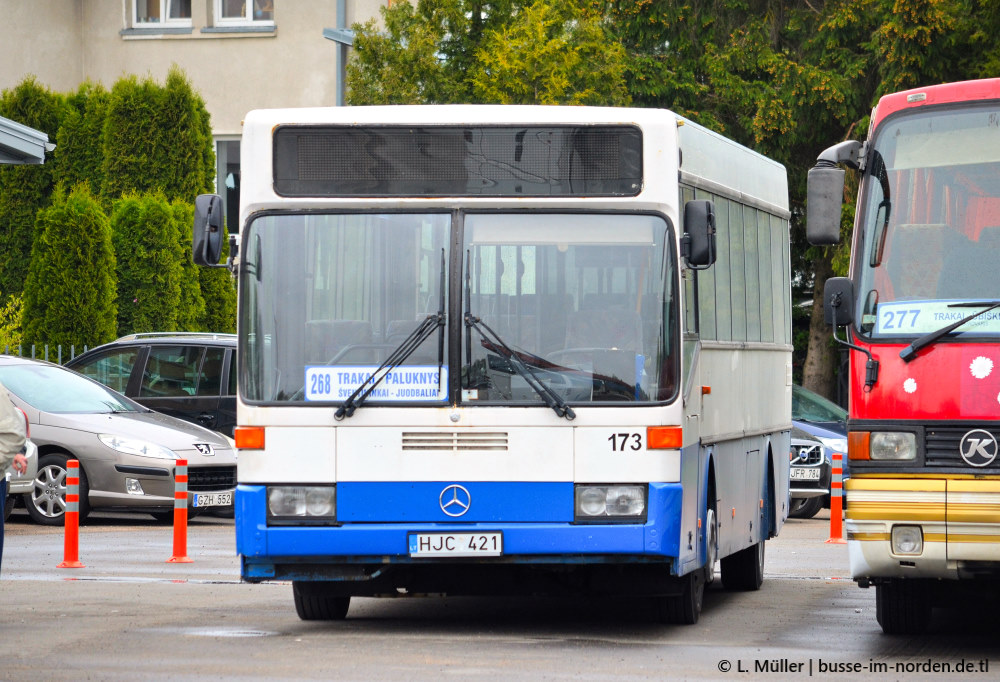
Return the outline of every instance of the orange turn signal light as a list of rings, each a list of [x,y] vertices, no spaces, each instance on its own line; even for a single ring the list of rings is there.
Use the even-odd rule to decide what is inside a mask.
[[[848,459],[857,460],[870,460],[870,432],[848,432]]]
[[[234,438],[237,449],[264,449],[265,445],[265,431],[264,427],[256,426],[239,426],[235,428]]]
[[[647,427],[647,449],[680,449],[682,445],[682,428],[679,426],[657,426],[655,427]]]

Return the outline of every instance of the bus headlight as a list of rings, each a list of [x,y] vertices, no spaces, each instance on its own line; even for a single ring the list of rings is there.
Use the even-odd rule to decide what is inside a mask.
[[[618,522],[641,523],[645,521],[646,511],[647,485],[601,485],[579,484],[575,486],[575,522]]]
[[[336,523],[336,486],[268,486],[267,491],[267,516],[269,525],[287,525],[300,524],[307,525]]]
[[[916,441],[915,434],[908,432],[872,432],[870,436],[870,460],[914,460],[916,455]]]
[[[918,555],[922,553],[923,546],[922,531],[919,526],[905,525],[893,525],[891,532],[891,541],[892,553],[900,555]]]

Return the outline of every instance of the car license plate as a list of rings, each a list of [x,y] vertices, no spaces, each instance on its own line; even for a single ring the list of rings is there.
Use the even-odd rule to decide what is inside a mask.
[[[790,480],[820,480],[820,470],[817,468],[792,467],[790,471]]]
[[[231,506],[233,503],[233,496],[232,492],[223,492],[219,493],[194,493],[192,506],[200,508],[204,507],[223,506]]]
[[[502,532],[482,532],[480,533],[412,533],[408,535],[408,546],[410,557],[460,557],[501,556],[503,547]]]

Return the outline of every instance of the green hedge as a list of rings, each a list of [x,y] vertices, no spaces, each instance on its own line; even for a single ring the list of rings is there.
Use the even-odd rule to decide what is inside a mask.
[[[49,204],[54,184],[54,168],[48,163],[41,165],[0,165],[0,255],[0,292],[4,297],[20,294],[23,289],[31,255],[37,212]],[[48,90],[29,77],[12,90],[5,90],[0,97],[0,115],[21,124],[46,133],[51,141],[55,141],[62,120],[67,110],[65,98]]]
[[[51,206],[39,212],[35,229],[37,233],[24,290],[23,315],[23,340],[24,344],[77,346],[94,345],[112,340],[116,337],[115,262],[109,221],[100,205],[84,185],[79,185],[68,195],[57,191]]]
[[[119,336],[131,333],[176,330],[183,272],[181,263],[184,256],[173,209],[161,194],[139,196],[131,195],[115,202],[111,220],[112,243],[117,260],[118,302],[117,328]]]

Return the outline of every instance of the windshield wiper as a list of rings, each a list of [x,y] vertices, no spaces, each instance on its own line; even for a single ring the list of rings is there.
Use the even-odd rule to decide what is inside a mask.
[[[934,343],[959,327],[980,316],[992,310],[1000,308],[1000,300],[991,300],[989,301],[966,302],[951,304],[947,307],[971,307],[984,306],[984,308],[955,322],[918,338],[900,352],[899,356],[906,362],[913,360],[917,352],[923,348]]]
[[[510,365],[558,416],[571,420],[575,419],[575,413],[562,398],[537,378],[534,373],[508,345],[484,322],[479,318],[467,311],[464,316],[466,326],[470,329],[474,328],[488,343],[502,349]]]
[[[334,415],[335,419],[339,421],[347,417],[351,417],[383,379],[394,369],[403,363],[435,330],[439,330],[438,357],[439,392],[443,364],[444,342],[444,329],[446,324],[444,287],[445,283],[445,256],[442,248],[442,254],[439,309],[437,313],[428,315],[414,331],[396,347],[368,379],[364,382],[339,406]]]
[[[496,332],[478,317],[471,314],[470,257],[467,252],[465,292],[466,309],[464,315],[464,321],[466,328],[466,340],[467,364],[471,364],[471,329],[476,329],[480,336],[489,343],[502,348],[507,357],[509,364],[558,416],[571,420],[575,419],[575,413],[562,398],[537,378],[533,372],[521,359],[518,354],[507,345]]]

